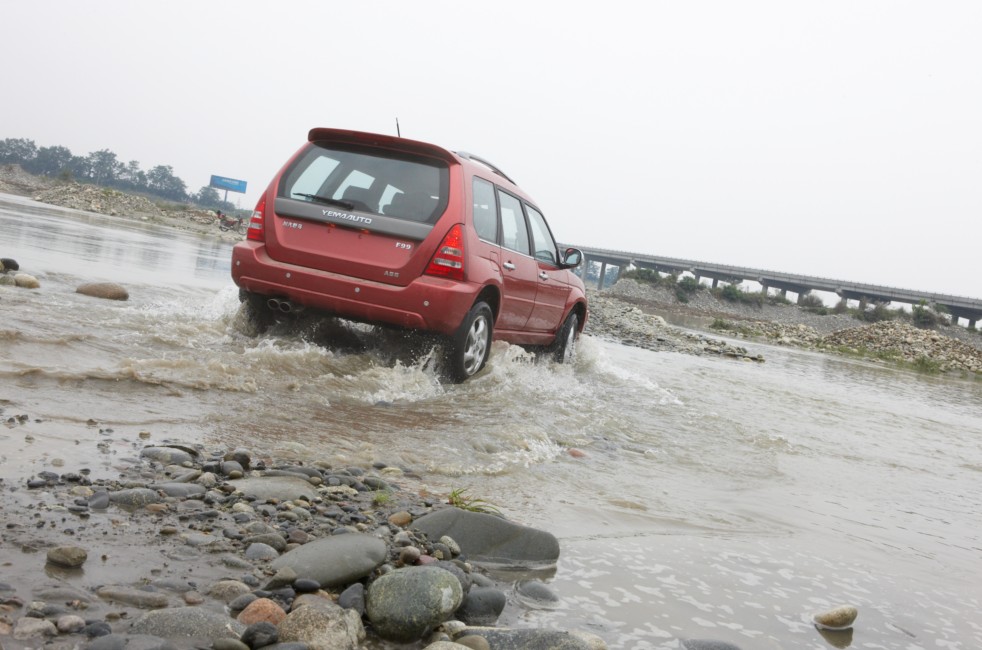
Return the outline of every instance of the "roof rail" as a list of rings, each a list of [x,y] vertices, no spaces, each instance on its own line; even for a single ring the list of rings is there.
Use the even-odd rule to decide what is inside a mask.
[[[486,166],[496,173],[515,185],[518,185],[511,178],[491,162],[476,155],[467,152],[459,151],[456,154],[462,158],[479,162]]]

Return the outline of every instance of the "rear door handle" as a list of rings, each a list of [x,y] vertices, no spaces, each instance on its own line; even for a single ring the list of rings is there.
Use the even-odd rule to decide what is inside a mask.
[[[516,265],[510,262],[505,262],[504,264],[503,262],[503,267],[507,270],[511,271],[516,269]]]
[[[548,274],[546,272],[542,271],[541,271],[539,275],[539,278],[543,280],[548,280],[549,278]]]

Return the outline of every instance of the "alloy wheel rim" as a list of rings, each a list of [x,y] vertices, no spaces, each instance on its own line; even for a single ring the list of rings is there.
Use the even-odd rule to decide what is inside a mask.
[[[479,368],[484,359],[488,344],[487,337],[488,330],[486,318],[478,317],[472,324],[469,330],[465,344],[463,359],[465,372],[469,375],[474,374]]]

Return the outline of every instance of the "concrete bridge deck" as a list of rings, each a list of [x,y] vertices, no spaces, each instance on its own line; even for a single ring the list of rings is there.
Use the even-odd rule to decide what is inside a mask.
[[[711,278],[713,288],[721,281],[731,284],[738,284],[744,281],[754,281],[760,283],[765,291],[775,287],[785,293],[789,291],[798,295],[799,300],[810,291],[815,290],[835,293],[842,298],[884,303],[897,302],[915,305],[924,302],[942,306],[948,310],[956,324],[959,318],[966,318],[971,329],[982,317],[982,299],[877,285],[758,269],[598,248],[574,246],[584,252],[585,262],[598,262],[602,265],[598,285],[602,287],[607,266],[647,268],[666,273],[680,274],[687,271],[697,278]]]

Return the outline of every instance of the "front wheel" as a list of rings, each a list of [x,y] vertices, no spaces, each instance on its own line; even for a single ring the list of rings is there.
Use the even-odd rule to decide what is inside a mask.
[[[557,333],[556,339],[552,346],[550,351],[557,363],[569,364],[575,362],[575,349],[576,339],[578,332],[578,318],[576,314],[571,312]]]
[[[477,302],[466,315],[459,329],[448,344],[445,359],[447,376],[453,382],[460,383],[473,376],[484,367],[490,352],[493,329],[493,313],[486,302]]]

